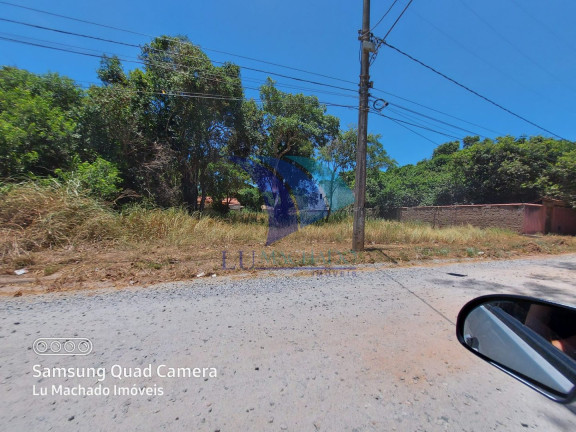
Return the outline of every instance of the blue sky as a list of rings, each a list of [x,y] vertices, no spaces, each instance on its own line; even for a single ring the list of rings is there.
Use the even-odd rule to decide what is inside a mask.
[[[569,0],[485,0],[481,2],[470,0],[415,0],[386,41],[514,112],[564,138],[576,141],[576,24],[576,2]],[[347,88],[351,91],[333,89],[273,76],[282,90],[317,95],[322,102],[357,106],[357,85],[359,70],[359,43],[356,35],[361,25],[362,1],[326,0],[280,2],[271,0],[166,1],[102,0],[98,2],[22,0],[11,0],[17,4],[154,36],[183,34],[205,49],[213,61],[225,61]],[[392,103],[381,112],[395,118],[458,137],[475,134],[492,138],[503,135],[550,135],[477,97],[387,47],[382,46],[370,70],[375,89],[371,94]],[[98,59],[0,40],[0,64],[21,67],[37,73],[56,72],[69,76],[83,85],[97,82]],[[400,164],[413,163],[430,156],[435,146],[453,139],[428,130],[407,125],[411,131],[390,120],[371,114],[368,131],[381,134],[385,148]],[[79,47],[92,54],[117,54],[121,57],[136,58],[138,49],[51,32],[0,21],[0,37],[22,39],[41,44],[63,44]],[[143,44],[149,41],[148,37],[72,21],[0,3],[0,17],[135,44]],[[215,52],[210,50],[225,51],[339,78],[350,82],[341,82]],[[383,37],[409,0],[399,0],[390,13],[373,32]],[[329,112],[339,117],[343,128],[357,122],[357,109],[329,107]],[[394,1],[372,0],[371,20],[374,25]],[[257,87],[265,81],[267,74],[244,70],[242,75],[245,86]],[[458,129],[403,109],[409,109],[463,129]],[[257,91],[246,89],[246,97],[257,97]],[[127,62],[126,69],[137,66]]]

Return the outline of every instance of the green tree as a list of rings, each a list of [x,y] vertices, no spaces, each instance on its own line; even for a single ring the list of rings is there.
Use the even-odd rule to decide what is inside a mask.
[[[10,177],[29,174],[45,176],[53,173],[55,168],[68,166],[77,149],[76,131],[79,108],[82,98],[82,91],[69,79],[56,74],[36,75],[24,70],[5,66],[0,69],[0,177]]]
[[[549,197],[563,200],[570,204],[576,208],[576,149],[568,152],[559,157],[556,164],[549,170],[549,175],[545,180],[544,189],[545,195]]]
[[[105,85],[118,84],[124,85],[127,84],[127,78],[122,66],[121,62],[117,56],[109,57],[105,55],[102,58],[100,67],[97,72],[99,78]]]
[[[92,160],[99,156],[114,163],[119,168],[125,187],[131,189],[163,206],[180,205],[180,177],[175,154],[167,143],[156,136],[156,121],[149,106],[153,103],[153,89],[148,76],[142,71],[138,69],[133,70],[127,75],[117,70],[107,73],[106,68],[111,67],[115,69],[120,66],[118,62],[104,58],[98,73],[101,78],[122,75],[126,79],[105,81],[103,86],[92,86],[88,91],[83,105],[80,134],[85,153],[81,158]]]
[[[523,137],[516,139],[510,136],[496,138],[495,142],[489,139],[474,144],[464,149],[456,155],[456,161],[465,179],[468,199],[472,202],[477,203],[532,202],[541,198],[547,189],[562,180],[554,171],[554,167],[561,156],[572,148],[574,144],[570,142],[537,136],[529,138]]]
[[[463,148],[467,148],[481,141],[479,136],[468,136],[463,139]]]
[[[159,142],[167,144],[176,156],[180,174],[181,196],[184,203],[190,210],[203,209],[207,191],[208,180],[211,175],[208,169],[209,165],[228,154],[236,154],[235,144],[241,147],[238,151],[245,153],[250,144],[248,135],[235,134],[243,117],[243,90],[241,85],[239,68],[231,63],[216,68],[201,49],[183,37],[169,37],[163,36],[155,39],[143,48],[141,56],[145,64],[145,71],[153,90],[149,109],[154,120],[155,129],[153,135]],[[198,204],[199,194],[201,198]]]
[[[117,58],[103,58],[98,74],[105,86],[91,88],[86,106],[86,124],[89,130],[83,135],[90,149],[119,165],[128,186],[152,197],[161,205],[171,205],[182,202],[191,210],[203,209],[206,197],[216,183],[210,170],[228,155],[248,155],[262,139],[262,116],[254,101],[244,101],[238,67],[229,63],[217,68],[200,49],[185,38],[161,36],[142,47],[143,70],[136,69],[125,75]]]
[[[263,107],[265,139],[258,150],[259,155],[281,159],[285,156],[295,156],[312,157],[316,149],[321,148],[334,139],[338,135],[339,120],[335,117],[326,113],[326,107],[320,103],[315,96],[306,96],[302,94],[291,94],[280,91],[274,85],[274,81],[268,78],[267,82],[261,87],[260,91]]]
[[[573,207],[576,207],[576,150],[573,150],[560,157],[557,166],[559,173],[559,186],[558,188],[560,196],[567,201],[572,204]]]
[[[333,205],[334,197],[345,187],[344,182],[351,186],[353,185],[354,170],[356,165],[356,152],[358,136],[356,127],[350,126],[348,130],[339,132],[338,136],[325,146],[319,150],[319,160],[325,164],[329,173],[325,186],[328,202],[328,211],[326,219],[329,219]],[[395,161],[389,157],[380,140],[382,136],[373,134],[368,134],[367,141],[367,189],[369,195],[373,195],[375,191],[375,181],[379,176],[380,171],[384,169],[388,169],[396,165]]]
[[[237,165],[225,159],[221,159],[208,165],[208,170],[211,174],[206,185],[207,193],[213,198],[213,202],[225,200],[228,202],[232,198],[237,198],[239,191],[249,186],[250,178],[246,172]]]
[[[427,205],[442,205],[462,203],[466,202],[464,183],[459,168],[454,159],[459,152],[459,142],[450,142],[441,145],[435,149],[431,159],[421,161],[414,165],[408,165],[401,167],[394,167],[379,176],[375,183],[372,204],[378,205],[385,214],[397,207]]]
[[[459,151],[460,147],[460,143],[459,141],[456,141],[452,142],[448,142],[440,145],[433,151],[433,155],[432,157],[433,159],[438,158],[442,156],[449,156]]]
[[[538,136],[517,138],[506,136],[494,140],[486,139],[481,142],[477,136],[464,138],[464,148],[459,150],[459,142],[445,143],[436,148],[431,159],[422,161],[415,165],[410,165],[390,170],[380,175],[377,184],[375,201],[385,209],[403,206],[460,204],[465,203],[490,203],[533,202],[545,196],[560,198],[573,203],[574,192],[573,173],[574,169],[572,152],[576,149],[576,143]]]

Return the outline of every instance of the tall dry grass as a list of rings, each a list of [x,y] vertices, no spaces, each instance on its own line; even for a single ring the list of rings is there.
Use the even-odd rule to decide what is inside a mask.
[[[266,236],[266,226],[262,224],[240,223],[231,222],[217,217],[194,215],[190,215],[186,210],[178,208],[162,209],[145,209],[138,206],[121,213],[118,217],[118,222],[122,229],[122,236],[125,241],[154,242],[161,241],[170,246],[207,245],[216,245],[223,246],[235,243],[249,244],[256,243]]]
[[[28,251],[62,246],[74,242],[89,242],[116,239],[121,232],[116,216],[109,208],[95,200],[77,194],[57,183],[45,187],[31,182],[3,188],[0,192],[0,255],[17,254]]]
[[[260,215],[254,219],[257,223],[233,223],[217,217],[190,215],[186,210],[178,208],[164,209],[151,209],[135,206],[119,212],[111,209],[109,205],[92,198],[84,196],[60,183],[55,182],[45,185],[29,182],[0,189],[0,257],[75,244],[100,242],[149,243],[160,243],[165,246],[202,245],[214,245],[225,246],[234,243],[257,243],[266,236],[266,226],[259,221]]]
[[[404,222],[374,219],[376,220],[366,220],[365,239],[368,244],[390,244],[394,243],[409,244],[435,243],[453,245],[472,245],[482,242],[500,242],[504,239],[511,238],[519,238],[518,234],[508,230],[496,228],[482,229],[468,225],[440,228],[434,228],[427,224],[410,222]],[[294,240],[322,242],[328,240],[338,242],[352,241],[352,219],[348,218],[334,223],[316,224],[306,227],[292,236]]]
[[[0,187],[0,258],[17,256],[28,252],[88,243],[113,244],[123,243],[128,244],[170,246],[187,246],[206,249],[212,247],[219,248],[235,246],[263,246],[267,235],[266,217],[265,213],[246,216],[238,214],[224,218],[196,214],[190,215],[186,210],[178,208],[164,209],[149,209],[137,206],[118,211],[113,210],[109,205],[82,195],[72,188],[55,182],[48,185],[29,183]],[[424,224],[369,219],[366,223],[366,244],[393,245],[451,245],[468,248],[490,245],[508,249],[528,244],[532,240],[507,230],[497,229],[482,229],[470,226],[450,227],[438,229]],[[297,245],[305,247],[313,243],[349,245],[352,237],[352,221],[349,217],[332,222],[312,224],[283,239],[275,245],[282,247]],[[575,238],[563,238],[563,244],[576,245]],[[549,242],[559,241],[550,236]]]

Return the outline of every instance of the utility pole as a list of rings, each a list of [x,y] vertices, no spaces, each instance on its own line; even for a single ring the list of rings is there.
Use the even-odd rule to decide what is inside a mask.
[[[370,52],[375,51],[374,45],[371,41],[370,26],[370,0],[363,0],[363,12],[362,29],[359,36],[361,43],[361,68],[359,90],[359,106],[358,139],[356,153],[355,192],[353,218],[353,231],[352,248],[355,252],[364,250],[365,236],[365,212],[366,190],[366,168],[368,107],[370,80],[369,74],[370,58]]]

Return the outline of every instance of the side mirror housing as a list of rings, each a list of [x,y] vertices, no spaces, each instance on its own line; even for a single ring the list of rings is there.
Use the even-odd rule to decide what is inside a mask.
[[[576,398],[576,308],[528,297],[509,295],[490,295],[477,298],[466,304],[458,315],[456,330],[458,340],[469,351],[549,398],[560,403],[569,403]]]

